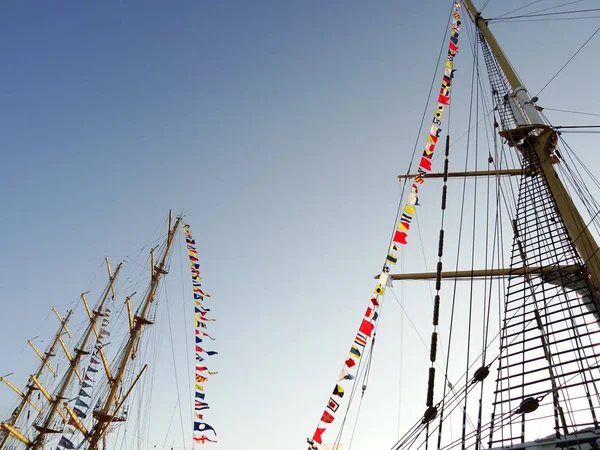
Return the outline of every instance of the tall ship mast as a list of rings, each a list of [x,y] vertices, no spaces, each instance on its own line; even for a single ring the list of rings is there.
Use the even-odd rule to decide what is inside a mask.
[[[375,354],[375,338],[387,290],[392,290],[394,283],[431,282],[431,337],[422,339],[427,347],[427,361],[423,358],[423,386],[410,386],[423,391],[421,416],[388,449],[575,448],[584,450],[597,448],[600,441],[600,360],[597,349],[600,344],[600,252],[592,230],[598,229],[597,212],[600,210],[565,156],[570,148],[562,141],[561,129],[570,127],[553,126],[543,114],[538,98],[531,96],[490,30],[487,21],[469,0],[454,1],[449,22],[440,93],[436,93],[433,117],[417,169],[398,177],[405,188],[381,273],[376,276],[376,283],[341,371],[308,441],[308,450],[340,450],[352,444],[361,420],[361,407],[369,381],[375,378],[370,365]],[[490,129],[495,135],[486,151],[479,146],[481,135],[476,131],[469,135],[475,143],[467,143],[467,155],[460,171],[451,170],[454,148],[445,121],[455,101],[451,94],[461,72],[456,72],[461,54],[470,51],[464,39],[469,19],[475,26],[470,35],[474,58],[470,110],[488,104]],[[394,273],[394,266],[407,250],[417,220],[417,212],[426,209],[424,187],[430,183],[441,181],[441,210],[437,231],[428,222],[428,235],[437,237],[429,257],[435,261],[435,272]],[[453,179],[464,180],[462,198],[451,207]],[[579,203],[591,207],[589,220],[583,218],[570,194],[572,191],[580,195]],[[469,244],[462,243],[465,220],[473,223]],[[477,209],[478,189],[488,190],[483,211]],[[488,170],[476,161],[474,170],[468,170],[469,162],[483,156],[487,160]],[[487,96],[481,93],[483,67],[488,71]],[[510,236],[510,258],[504,258],[503,240]],[[471,246],[471,255],[461,254],[461,246]],[[429,307],[419,296],[410,300]],[[465,200],[473,204],[466,216]],[[476,146],[470,161],[468,146]],[[467,180],[472,183],[471,192],[465,189]]]
[[[176,219],[175,224],[170,223],[173,218],[169,217],[169,230],[165,248],[156,266],[155,264],[154,249],[151,250],[151,279],[149,288],[143,301],[135,316],[129,316],[130,334],[124,348],[117,358],[118,364],[115,375],[109,378],[110,390],[102,405],[94,412],[95,424],[88,434],[88,449],[92,450],[98,448],[100,439],[104,436],[109,425],[116,420],[121,420],[120,411],[129,394],[144,372],[146,367],[137,375],[128,391],[120,398],[118,393],[124,379],[125,371],[131,359],[135,358],[135,348],[138,344],[143,328],[152,324],[148,317],[150,305],[154,302],[157,288],[161,277],[167,274],[167,262],[174,238],[181,221],[181,216]]]
[[[59,314],[60,327],[45,354],[34,348],[42,360],[23,392],[3,376],[2,380],[18,394],[21,400],[14,412],[1,425],[0,446],[7,449],[51,449],[68,450],[84,448],[93,450],[110,448],[107,440],[112,432],[118,433],[120,425],[127,422],[130,415],[130,403],[136,392],[144,389],[141,382],[148,368],[146,344],[143,338],[144,330],[155,322],[161,282],[169,272],[170,258],[178,229],[182,224],[182,215],[174,219],[169,213],[167,235],[162,244],[151,246],[149,252],[149,280],[137,309],[132,306],[137,291],[130,288],[121,308],[116,301],[118,295],[117,280],[127,262],[118,264],[113,273],[107,257],[108,281],[93,309],[89,307],[85,294],[81,295],[85,318],[76,346],[71,351],[62,338],[68,332],[67,324],[73,313],[71,309],[63,320]],[[199,362],[218,352],[198,346],[203,339],[215,340],[206,331],[206,322],[215,321],[207,315],[210,310],[203,302],[209,295],[201,287],[200,266],[196,244],[188,224],[183,227],[186,248],[181,269],[184,273],[191,270],[193,288],[187,296],[189,304],[189,319],[193,318],[195,331],[185,338],[195,343],[195,394],[189,393],[196,400],[189,412],[193,417],[186,437],[190,448],[195,444],[217,443],[215,428],[206,422],[203,415],[209,407],[205,397],[204,384],[217,371],[209,371],[205,364]],[[119,332],[117,316],[123,317],[126,329],[122,343],[111,353],[111,329]],[[48,363],[59,345],[62,349],[66,366],[62,371],[55,371]],[[56,380],[50,387],[40,380],[40,376],[46,369],[51,370]],[[37,416],[32,422],[20,420],[27,405],[35,409]],[[32,400],[33,392],[39,392],[37,403]],[[136,411],[137,416],[144,415],[148,411]],[[141,265],[133,264],[131,268],[140,269]],[[114,314],[118,307],[121,313]]]
[[[111,272],[110,266],[107,262],[109,277],[109,281],[97,307],[89,317],[89,322],[80,343],[74,350],[74,357],[66,350],[69,365],[57,390],[54,395],[49,395],[46,389],[40,385],[40,389],[43,391],[50,404],[50,408],[46,414],[40,416],[39,422],[33,426],[38,432],[34,439],[26,442],[27,446],[36,450],[42,449],[46,438],[50,434],[56,434],[61,433],[62,429],[54,426],[56,416],[60,415],[64,422],[66,418],[65,414],[61,412],[61,406],[66,398],[67,391],[72,385],[73,378],[76,374],[80,382],[83,380],[78,370],[78,367],[82,357],[90,354],[88,348],[93,341],[92,338],[94,334],[98,335],[97,326],[100,319],[106,315],[106,304],[110,294],[114,288],[114,283],[122,266],[118,265],[113,275]],[[82,293],[82,302],[86,300]],[[89,310],[86,303],[86,309]]]
[[[50,364],[50,360],[54,355],[55,350],[60,341],[63,345],[62,336],[69,333],[67,326],[73,311],[70,309],[64,319],[54,310],[60,322],[60,326],[53,340],[43,355],[30,340],[29,343],[40,358],[41,362],[36,372],[32,374],[24,393],[2,376],[1,380],[13,389],[22,399],[8,420],[0,423],[0,427],[2,431],[0,435],[0,450],[4,449],[11,434],[22,441],[27,439],[14,427],[23,413],[27,405],[31,406],[37,411],[41,413],[42,411],[38,405],[32,401],[33,393],[39,390],[36,385],[43,371],[47,369],[54,373],[56,373]]]

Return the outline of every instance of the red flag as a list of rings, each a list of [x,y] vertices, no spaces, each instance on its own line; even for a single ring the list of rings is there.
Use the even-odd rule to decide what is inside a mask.
[[[438,100],[439,104],[445,105],[449,105],[450,98],[449,96],[439,95]]]
[[[374,328],[374,325],[370,322],[364,319],[363,320],[360,326],[359,331],[369,337],[370,337],[372,332]]]
[[[349,368],[355,367],[356,363],[353,358],[348,358],[345,363],[345,365]]]
[[[379,303],[375,297],[374,297],[372,298],[371,299],[371,303],[375,306],[379,306]]]
[[[423,169],[427,171],[431,171],[432,169],[432,163],[430,158],[423,156],[420,161],[419,166]]]
[[[335,417],[326,411],[324,411],[322,417],[321,416],[321,421],[327,423],[332,423]]]
[[[393,241],[402,244],[407,244],[406,237],[407,237],[407,233],[406,232],[396,231],[394,235]]]
[[[211,340],[215,340],[215,338],[213,338],[206,333],[198,329],[195,329],[195,333],[196,335],[200,335],[205,336],[211,339]]]
[[[322,444],[322,440],[321,436],[325,430],[325,428],[317,428],[313,436],[313,441],[318,442],[316,443]]]

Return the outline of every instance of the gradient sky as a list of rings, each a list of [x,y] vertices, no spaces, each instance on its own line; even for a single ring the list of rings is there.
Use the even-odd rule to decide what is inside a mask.
[[[0,216],[2,311],[0,315],[0,375],[15,372],[9,379],[21,386],[36,362],[24,343],[33,336],[43,349],[56,326],[49,309],[67,310],[87,289],[97,296],[104,280],[103,257],[108,254],[114,264],[164,233],[168,210],[184,213],[196,236],[207,290],[213,294],[215,367],[220,371],[207,395],[212,408],[205,418],[218,430],[221,450],[302,449],[313,432],[357,328],[385,254],[399,199],[397,175],[407,170],[452,1],[419,2],[379,1],[201,1],[170,2],[5,2],[1,10],[0,135],[1,142],[0,187],[3,212]],[[424,410],[426,366],[408,371],[401,358],[427,358],[428,353],[393,300],[381,315],[379,342],[354,448],[389,448],[396,438],[399,420],[405,429]],[[600,25],[597,19],[496,24],[493,29],[533,96]],[[597,36],[540,95],[540,104],[549,108],[596,112],[599,104]],[[155,395],[162,402],[149,409],[153,425],[136,444],[140,448],[184,447],[179,424],[165,427],[178,403],[169,345],[156,360],[170,369],[157,369]],[[407,288],[401,301],[424,337],[430,332],[430,296]],[[464,33],[453,97],[461,113],[467,110],[472,56]],[[175,281],[169,295],[176,334],[182,329],[181,295],[191,297],[187,272],[183,294],[180,270],[173,270]],[[598,163],[594,135],[574,135],[570,142],[592,170]],[[186,390],[191,363],[182,346],[176,351],[182,408],[188,408],[192,393]],[[491,0],[483,15],[494,17],[522,6],[519,0]],[[547,112],[556,124],[598,123],[593,118]],[[423,266],[417,234],[403,264]],[[437,185],[422,195],[421,203],[438,215]],[[456,137],[466,132],[466,120],[453,111],[451,132]],[[0,404],[14,404],[12,391],[1,387]],[[180,235],[172,265],[178,269],[183,260]],[[559,0],[543,0],[526,12],[562,4]],[[571,8],[594,8],[595,0],[584,0]],[[436,70],[436,88],[442,71]],[[421,132],[418,148],[426,141]]]

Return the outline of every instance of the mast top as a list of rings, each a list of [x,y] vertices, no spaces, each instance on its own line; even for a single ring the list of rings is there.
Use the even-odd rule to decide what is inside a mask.
[[[462,0],[472,21],[481,32],[485,38],[492,51],[499,63],[512,89],[516,91],[519,87],[524,86],[513,68],[493,35],[489,29],[487,22],[481,15],[481,13],[476,9],[471,0]]]

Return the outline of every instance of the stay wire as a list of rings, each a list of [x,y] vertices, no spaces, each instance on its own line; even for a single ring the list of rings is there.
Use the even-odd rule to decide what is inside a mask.
[[[358,408],[356,414],[355,420],[349,444],[348,450],[351,450],[353,441],[357,427],[359,417],[364,397],[364,394],[367,387],[370,372],[375,341],[375,335],[371,341],[371,347],[368,358],[364,374],[363,375],[363,382],[361,395]]]
[[[462,426],[462,448],[465,449],[467,411],[468,393],[468,379],[471,343],[473,311],[473,297],[474,281],[472,275],[470,281],[469,309],[468,318],[467,335],[465,380],[466,380],[464,391],[463,421]],[[471,101],[469,115],[469,127],[471,123],[471,116],[473,108],[473,100],[475,104],[475,121],[478,122],[479,106],[478,100],[479,96],[479,83],[475,83],[475,79],[479,79],[479,70],[478,59],[475,55],[473,62],[472,83],[475,87],[471,89]],[[475,253],[476,219],[477,180],[474,180],[473,195],[473,214],[472,227],[471,274],[473,274],[474,267]],[[477,171],[478,135],[479,128],[476,126],[474,139],[475,153],[475,171]],[[473,55],[477,54],[476,47],[479,35],[477,36],[473,43]],[[467,146],[469,146],[469,137],[467,140]],[[458,269],[458,259],[457,261],[456,270]],[[467,167],[467,163],[465,163],[465,171]],[[463,189],[463,200],[465,193]]]
[[[358,382],[362,375],[364,370],[365,364],[363,364],[365,353],[363,353],[363,357],[359,358],[357,367],[356,372],[357,376],[356,376],[352,385],[350,396],[342,421],[335,440],[335,445],[340,445],[341,439],[344,429],[357,388]],[[375,327],[373,331],[373,335],[372,342],[374,341],[377,331],[380,322],[376,322]],[[382,313],[385,299],[383,297],[381,304],[380,313]],[[321,421],[320,419],[317,423],[317,428]],[[342,368],[343,372],[345,365],[345,363]],[[373,348],[371,345],[371,349]],[[337,381],[336,384],[337,387]]]
[[[393,290],[391,290],[392,294],[399,305],[403,313],[403,316],[407,319],[423,345],[428,354],[429,353],[429,349],[428,345],[419,332],[417,327],[415,325],[410,316],[405,309]],[[435,362],[436,366],[441,370],[444,370],[444,366],[440,366],[438,362]]]
[[[555,9],[563,8],[574,4],[583,2],[585,0],[575,0],[568,3],[560,4],[562,5],[557,5],[528,13],[526,14],[535,14]]]
[[[492,18],[486,19],[489,21],[493,21],[495,22],[500,20],[505,21],[516,19],[538,17],[542,17],[562,15],[571,14],[577,14],[587,12],[593,12],[600,11],[600,8],[593,8],[591,9],[577,10],[557,12],[547,13],[541,13],[539,14],[535,13],[525,14],[517,16],[512,16],[500,18]]]
[[[528,4],[515,9],[508,12],[497,17],[497,18],[501,18],[510,14],[512,14],[518,11],[526,8],[542,1],[543,0],[536,0]],[[580,1],[582,0],[578,0]]]
[[[476,219],[478,183],[475,177],[473,192],[473,214],[472,229],[471,272],[470,285],[469,304],[468,327],[466,358],[466,379],[468,379],[472,334],[473,306],[474,281],[473,274],[475,262],[476,230]],[[479,127],[475,128],[475,146],[474,171],[478,172],[478,161],[477,156],[479,152]],[[475,113],[475,119],[478,123],[479,115],[479,111],[480,83],[478,82],[476,86]],[[465,387],[464,414],[463,426],[466,430],[465,424],[467,416],[467,402],[466,385]],[[480,79],[479,64],[478,57],[474,61],[477,81]],[[476,47],[479,35],[478,33],[474,46],[474,53],[476,53]],[[463,439],[463,449],[465,447]],[[481,407],[479,410],[481,414]]]
[[[600,117],[600,114],[585,112],[584,112],[569,110],[556,109],[544,107],[543,110],[546,111],[552,111],[569,113],[582,115],[586,115],[591,116]]]
[[[486,0],[486,1],[482,6],[480,9],[479,13],[483,12],[483,11],[490,2],[492,0]],[[542,0],[537,0],[540,1]]]
[[[171,321],[170,311],[169,306],[168,295],[165,302],[166,306],[167,316],[169,327],[170,340],[171,348],[171,353],[173,361],[173,366],[175,377],[175,382],[177,393],[177,402],[180,406],[180,410],[179,412],[182,434],[182,436],[185,436],[184,420],[183,418],[181,398],[180,392],[179,379],[177,371],[177,365],[175,357],[175,347],[173,339],[173,333]]]
[[[543,86],[535,97],[539,97],[540,93],[558,76],[561,72],[577,55],[591,40],[600,30],[599,26],[594,32],[580,47],[558,71],[547,83]]]
[[[505,21],[501,19],[494,22],[495,25],[504,24],[509,24],[517,22],[519,23],[528,22],[540,22],[557,21],[566,22],[564,21],[583,20],[596,19],[600,18],[600,16],[587,16],[585,17],[575,17],[557,18],[537,19],[519,18],[511,20],[512,21],[507,20]]]
[[[358,380],[363,377],[365,365],[362,364],[365,358],[360,358],[356,373],[358,373],[354,380],[354,382],[350,391],[350,397],[339,429],[335,440],[333,445],[339,445],[341,441],[342,434],[343,434],[346,422],[348,418],[351,406],[358,388]],[[376,328],[373,335],[373,339],[375,339],[376,333]],[[358,412],[355,423],[355,427],[358,419]],[[337,387],[337,381],[336,384]]]
[[[590,128],[600,128],[600,125],[578,125],[574,126],[555,126],[552,128],[557,129],[571,129]]]

